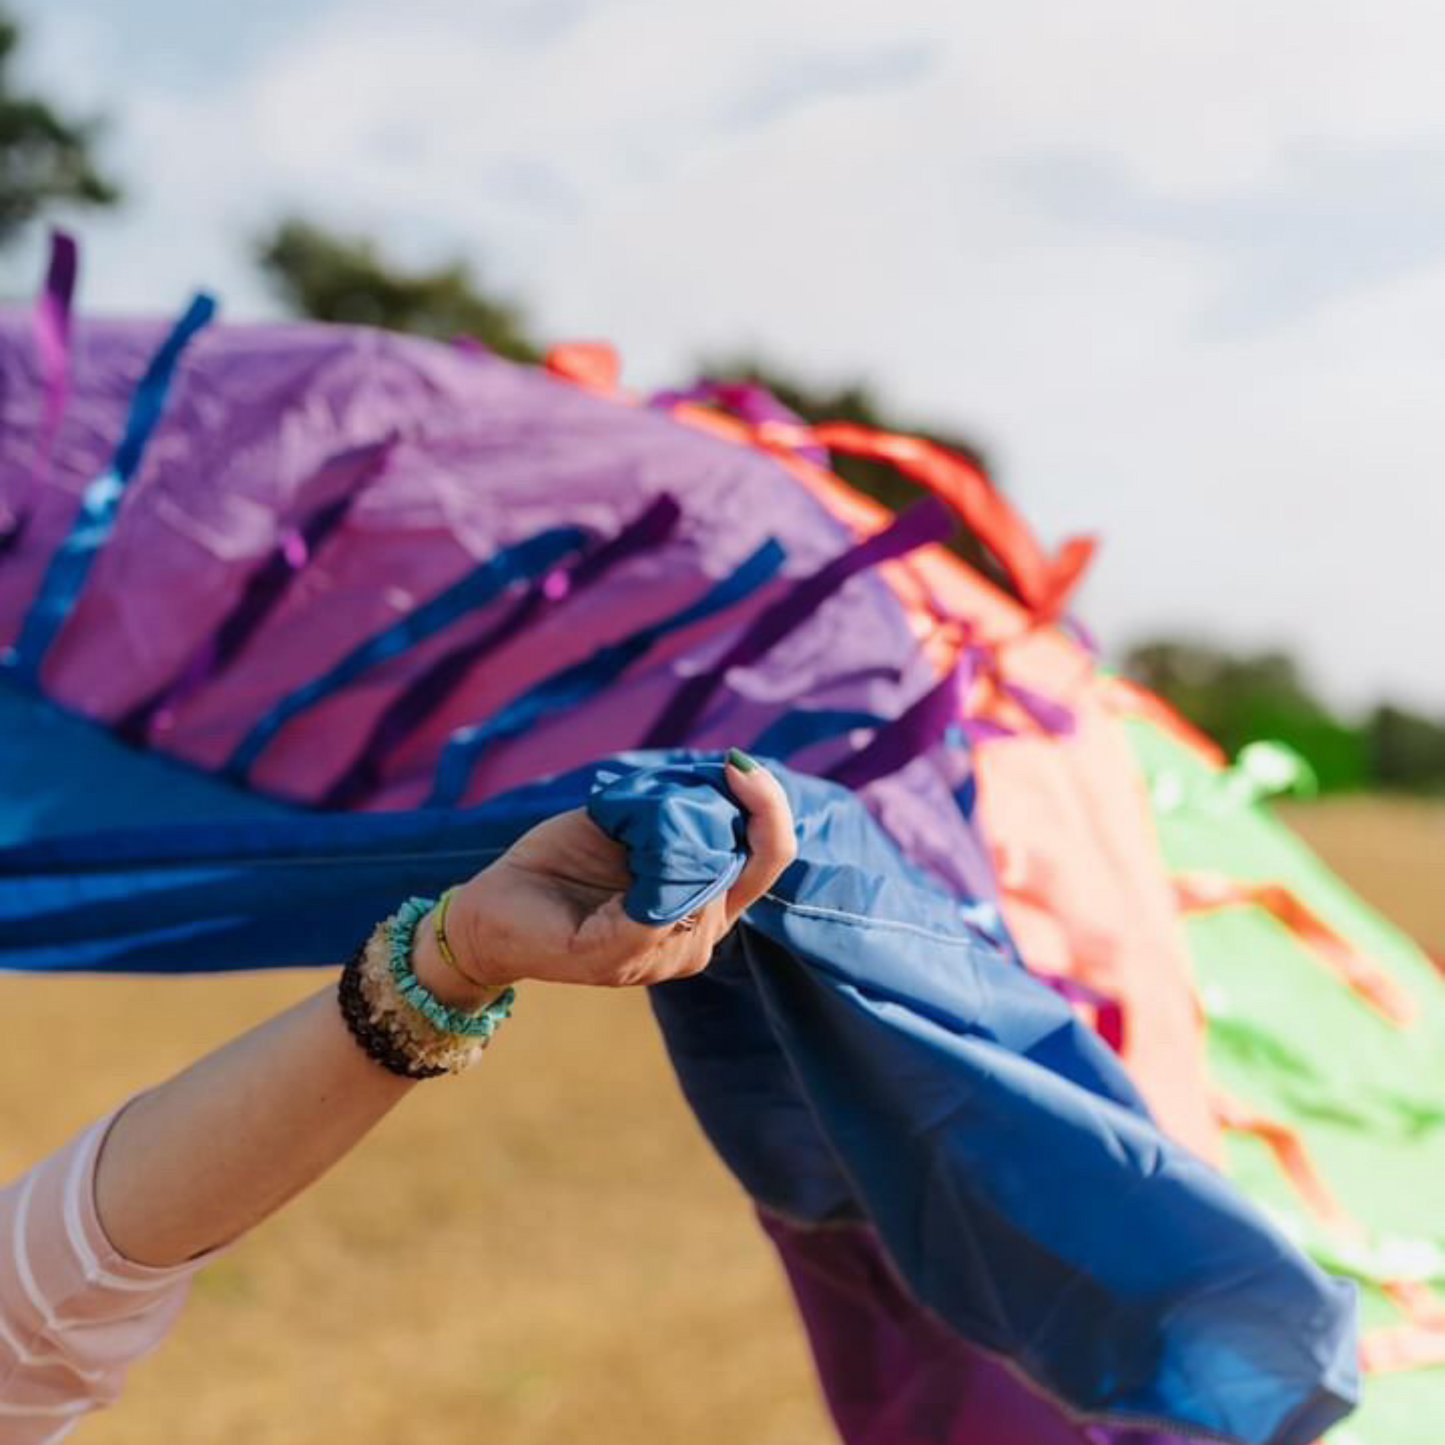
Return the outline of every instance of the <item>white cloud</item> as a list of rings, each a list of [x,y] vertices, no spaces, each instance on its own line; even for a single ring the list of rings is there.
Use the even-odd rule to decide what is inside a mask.
[[[120,118],[117,157],[136,185],[129,216],[90,228],[88,299],[125,309],[174,307],[191,281],[212,280],[240,313],[269,305],[243,254],[248,236],[285,205],[375,231],[406,256],[464,251],[529,298],[553,333],[612,335],[643,380],[665,381],[698,352],[756,345],[829,376],[864,371],[918,412],[972,428],[996,449],[1007,483],[1048,537],[1096,524],[1108,543],[1088,598],[1099,629],[1116,642],[1157,625],[1185,624],[1301,646],[1340,695],[1363,699],[1382,689],[1445,703],[1423,629],[1445,618],[1445,589],[1435,557],[1445,522],[1436,409],[1445,290],[1445,200],[1434,177],[1445,146],[1437,73],[1445,15],[1432,1],[1202,0],[1166,6],[1131,0],[962,7],[951,1],[736,0],[728,6],[660,0],[554,0],[548,4],[326,0],[208,86],[128,77],[103,0],[68,0],[38,16],[45,74]],[[245,26],[244,6],[214,24]]]

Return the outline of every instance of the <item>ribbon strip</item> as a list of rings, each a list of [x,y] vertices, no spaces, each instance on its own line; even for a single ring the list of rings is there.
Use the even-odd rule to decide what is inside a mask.
[[[662,493],[609,540],[593,548],[568,567],[548,571],[491,629],[442,655],[395,697],[376,721],[356,758],[328,789],[320,804],[330,809],[359,806],[379,783],[387,758],[458,690],[475,664],[574,595],[597,582],[623,562],[666,541],[676,529],[683,512],[674,497]]]
[[[36,445],[36,479],[43,487],[50,479],[54,449],[64,412],[69,386],[71,309],[78,267],[78,251],[74,239],[60,230],[50,232],[50,252],[46,279],[32,315],[32,327],[45,401],[40,433]],[[15,511],[0,500],[0,560],[14,551],[22,540],[30,518],[29,510]]]
[[[682,745],[730,669],[753,663],[814,614],[817,608],[857,573],[928,543],[945,540],[952,530],[952,519],[941,504],[929,498],[900,515],[889,527],[858,544],[794,585],[785,596],[761,613],[728,652],[714,665],[684,683],[670,699],[640,745],[646,749]]]
[[[618,355],[609,343],[595,341],[577,341],[556,344],[547,351],[543,364],[548,372],[581,388],[603,394],[612,394],[619,384],[621,367]]]
[[[297,527],[286,528],[272,551],[250,577],[233,608],[179,674],[136,705],[114,724],[117,735],[134,746],[145,746],[152,726],[163,725],[181,704],[228,669],[284,599],[294,579],[342,524],[365,487],[383,471],[394,445],[394,437],[330,457],[314,476],[330,490],[340,474],[341,495],[313,509]]]
[[[428,807],[452,807],[463,797],[477,763],[489,747],[530,727],[549,714],[578,705],[601,691],[666,635],[695,624],[744,600],[770,581],[780,569],[787,555],[781,545],[771,538],[701,598],[671,616],[604,647],[582,661],[554,674],[517,698],[486,721],[454,731],[438,761]]]
[[[1268,1147],[1280,1168],[1300,1195],[1319,1218],[1333,1227],[1358,1235],[1360,1227],[1336,1199],[1317,1170],[1298,1134],[1287,1125],[1266,1116],[1219,1090],[1211,1092],[1212,1111],[1221,1128],[1253,1135]]]
[[[1416,1013],[1409,995],[1317,915],[1285,885],[1234,880],[1214,873],[1192,872],[1174,877],[1176,901],[1183,912],[1195,913],[1233,906],[1254,906],[1264,909],[1289,931],[1346,986],[1391,1023],[1401,1026],[1408,1024]]]
[[[50,253],[46,279],[31,319],[45,396],[45,407],[42,437],[39,448],[39,476],[42,483],[48,479],[53,452],[68,396],[71,346],[70,338],[72,305],[78,269],[78,250],[75,240],[66,232],[53,230],[50,237]]]
[[[76,604],[96,555],[110,538],[124,493],[138,470],[148,442],[161,416],[179,360],[190,341],[214,316],[216,305],[210,295],[198,294],[153,356],[132,396],[125,431],[108,469],[86,486],[69,533],[56,550],[22,624],[18,638],[5,660],[19,681],[34,686],[48,650]]]
[[[884,462],[946,502],[1002,565],[1037,625],[1059,617],[1098,546],[1090,536],[1068,539],[1053,558],[1048,557],[1023,520],[997,491],[979,465],[924,439],[845,422],[807,424],[771,421],[754,423],[742,420],[753,442],[761,448],[803,456],[810,446]]]
[[[1379,1288],[1405,1315],[1403,1323],[1374,1329],[1361,1336],[1359,1347],[1360,1367],[1368,1374],[1392,1373],[1445,1364],[1445,1304],[1428,1285],[1412,1280],[1385,1279],[1377,1281]],[[1222,1127],[1255,1136],[1269,1148],[1280,1168],[1309,1207],[1326,1225],[1356,1237],[1364,1232],[1358,1221],[1340,1204],[1324,1182],[1299,1135],[1287,1125],[1258,1113],[1231,1096],[1216,1090],[1211,1099],[1216,1119]]]
[[[762,387],[704,379],[685,391],[655,395],[651,405],[678,407],[692,400],[715,401],[732,411],[745,439],[761,449],[815,462],[832,450],[885,463],[950,504],[970,530],[1000,561],[1037,625],[1059,618],[1095,551],[1096,538],[1069,538],[1052,558],[1045,553],[1021,517],[1005,502],[981,467],[933,442],[844,421],[809,424],[796,419]],[[610,395],[617,391],[617,358],[611,348],[593,342],[554,347],[546,359],[547,370],[588,390]],[[788,415],[760,420],[762,408]]]
[[[1367,1374],[1376,1375],[1445,1365],[1445,1328],[1412,1322],[1377,1328],[1366,1333],[1361,1337],[1359,1351],[1361,1367]]]
[[[648,407],[669,411],[686,402],[715,403],[742,420],[755,425],[767,422],[781,422],[805,426],[803,418],[786,406],[770,391],[758,383],[730,381],[703,377],[685,389],[659,392],[648,399]],[[823,468],[830,466],[827,451],[821,446],[803,446],[797,447],[797,454]]]
[[[881,715],[862,710],[821,708],[817,709],[795,709],[774,719],[748,744],[747,751],[754,756],[786,760],[809,746],[857,729],[879,730],[890,721]]]
[[[975,676],[976,658],[973,649],[967,649],[945,677],[895,719],[879,730],[866,745],[837,764],[826,774],[830,780],[856,790],[878,779],[896,772],[922,753],[942,740],[963,712],[964,700]]]
[[[557,527],[508,546],[390,626],[364,640],[321,675],[301,685],[280,699],[255,723],[227,761],[224,771],[236,781],[245,781],[252,766],[287,722],[377,665],[395,659],[420,642],[445,628],[460,616],[490,602],[509,585],[520,580],[530,581],[553,566],[561,557],[584,546],[588,534],[578,527]]]
[[[1098,545],[1093,538],[1074,538],[1066,541],[1053,559],[1048,558],[1026,524],[995,489],[981,467],[931,442],[850,423],[829,423],[808,428],[808,438],[832,450],[885,462],[950,504],[970,530],[1000,561],[1036,622],[1048,622],[1060,614]]]

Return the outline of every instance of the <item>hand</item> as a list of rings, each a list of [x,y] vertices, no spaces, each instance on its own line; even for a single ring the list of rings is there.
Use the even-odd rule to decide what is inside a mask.
[[[652,927],[635,922],[624,913],[621,899],[630,882],[623,848],[605,835],[581,809],[561,814],[535,827],[516,842],[507,853],[456,891],[448,914],[447,931],[461,969],[489,990],[523,979],[611,986],[649,984],[696,973],[706,966],[715,947],[748,905],[760,897],[794,859],[796,849],[791,812],[780,784],[759,765],[745,772],[729,761],[726,775],[730,791],[747,812],[750,856],[733,887],[698,913],[692,926]],[[442,976],[421,951],[434,948],[430,927],[418,931],[417,970],[429,984]]]

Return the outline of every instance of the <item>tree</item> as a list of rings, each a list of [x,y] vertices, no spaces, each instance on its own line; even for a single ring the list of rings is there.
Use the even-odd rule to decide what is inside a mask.
[[[1368,723],[1367,734],[1373,780],[1381,787],[1416,792],[1445,793],[1445,722],[1434,721],[1386,703],[1375,710]]]
[[[525,317],[517,303],[486,294],[464,263],[454,262],[430,269],[408,271],[388,261],[370,239],[335,234],[302,218],[284,219],[258,246],[258,260],[281,298],[298,315],[324,321],[368,325],[444,339],[469,335],[503,356],[522,361],[536,361],[540,352],[529,336]]]
[[[109,206],[120,198],[118,187],[97,169],[92,153],[98,131],[98,123],[65,118],[46,102],[15,87],[14,59],[22,38],[15,20],[0,10],[0,247],[13,241],[27,223],[57,205]]]
[[[1124,660],[1124,671],[1170,703],[1232,756],[1248,742],[1266,738],[1287,743],[1310,761],[1324,790],[1362,787],[1371,775],[1363,731],[1337,718],[1311,692],[1290,656],[1276,652],[1237,656],[1203,643],[1162,638],[1133,648]]]

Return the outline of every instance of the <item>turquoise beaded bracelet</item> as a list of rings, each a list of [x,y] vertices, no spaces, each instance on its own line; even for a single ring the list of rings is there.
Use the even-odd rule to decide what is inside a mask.
[[[515,990],[509,986],[493,1001],[476,1011],[467,1011],[446,1005],[427,989],[416,976],[411,966],[411,957],[416,927],[435,908],[436,901],[413,896],[403,904],[389,921],[391,975],[398,992],[405,1002],[437,1029],[445,1033],[486,1041],[510,1015],[515,997]]]

